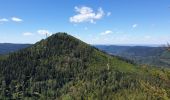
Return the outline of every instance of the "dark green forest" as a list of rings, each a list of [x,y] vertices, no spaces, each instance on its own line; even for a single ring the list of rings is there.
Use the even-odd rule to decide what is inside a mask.
[[[43,40],[42,40],[31,46],[21,50],[0,57],[0,99],[7,100],[11,99],[16,100],[78,100],[170,100],[170,69],[166,68],[157,68],[152,66],[135,64],[133,61],[127,60],[123,58],[110,55],[103,52],[98,49],[87,44],[65,33],[57,33]]]

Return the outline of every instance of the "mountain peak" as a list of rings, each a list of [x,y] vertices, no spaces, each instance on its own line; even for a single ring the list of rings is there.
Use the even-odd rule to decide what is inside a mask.
[[[106,100],[113,99],[117,100],[122,98],[126,100],[128,95],[133,98],[128,99],[139,99],[146,100],[149,98],[157,99],[168,98],[169,84],[168,74],[166,75],[164,70],[155,71],[156,74],[151,71],[147,69],[137,68],[135,65],[123,60],[116,57],[111,56],[102,52],[74,37],[65,33],[60,32],[51,36],[46,39],[36,43],[32,46],[14,53],[9,54],[9,56],[2,60],[0,60],[0,99],[40,99],[44,100],[48,99],[51,100],[55,99],[68,100],[77,99],[75,100],[86,99],[101,99]]]
[[[47,38],[58,37],[67,37],[72,38],[74,37],[65,32],[58,32],[54,34],[53,34]]]
[[[85,43],[78,39],[64,32],[59,32],[57,33],[56,33],[44,40],[47,41],[45,42],[52,43],[50,42],[56,43],[60,42],[62,44],[64,42],[69,42],[67,43],[76,42],[81,42],[85,44]]]
[[[69,35],[65,32],[58,32],[49,37],[58,36],[68,36],[68,37],[72,35]]]

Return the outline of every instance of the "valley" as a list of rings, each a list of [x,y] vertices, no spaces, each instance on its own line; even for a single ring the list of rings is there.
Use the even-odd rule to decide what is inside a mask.
[[[99,49],[112,55],[118,56],[134,61],[134,63],[140,64],[144,64],[157,67],[169,67],[170,65],[170,56],[170,52],[169,52],[163,47],[156,47],[140,46],[124,46],[108,45],[110,46],[106,45],[95,45],[95,47]]]

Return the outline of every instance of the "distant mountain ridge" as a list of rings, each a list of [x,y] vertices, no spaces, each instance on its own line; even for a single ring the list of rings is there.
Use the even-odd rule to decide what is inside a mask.
[[[8,54],[8,53],[17,51],[21,49],[26,48],[32,45],[30,44],[20,44],[6,43],[0,43],[0,55],[4,54]]]
[[[108,53],[114,55],[126,58],[127,59],[133,60],[135,62],[139,64],[147,64],[161,67],[165,66],[163,67],[169,67],[170,65],[170,55],[167,54],[169,54],[164,47],[155,47],[139,46],[124,46],[108,45],[95,45],[95,47]],[[169,63],[168,61],[169,59]]]

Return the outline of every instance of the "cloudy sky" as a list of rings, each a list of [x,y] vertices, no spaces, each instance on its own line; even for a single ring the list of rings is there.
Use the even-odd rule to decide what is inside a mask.
[[[44,38],[47,32],[49,36],[57,32],[66,32],[90,44],[164,44],[170,41],[170,0],[1,0],[0,5],[0,43],[34,43]]]

